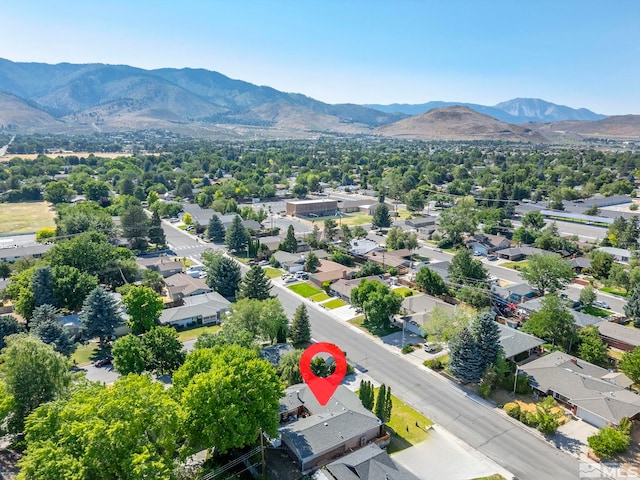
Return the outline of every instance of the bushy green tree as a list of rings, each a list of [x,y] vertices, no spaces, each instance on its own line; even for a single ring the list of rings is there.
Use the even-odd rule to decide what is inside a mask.
[[[11,315],[2,315],[0,318],[0,351],[6,346],[5,338],[11,335],[19,333],[24,331],[24,326],[21,322],[20,324],[15,317]]]
[[[609,274],[611,268],[614,263],[614,257],[610,254],[606,252],[599,250],[593,250],[590,254],[591,261],[591,265],[589,269],[594,276],[599,279],[603,279],[608,278]]]
[[[25,418],[41,405],[61,397],[66,393],[71,381],[66,357],[56,352],[52,346],[45,344],[37,338],[24,334],[16,334],[5,339],[7,345],[0,355],[0,379],[5,385],[7,394],[12,397],[12,410],[10,416],[6,419],[10,432],[22,432]]]
[[[578,332],[578,336],[580,343],[578,349],[578,356],[582,359],[588,362],[600,365],[605,365],[608,363],[607,346],[600,337],[596,326],[588,326],[583,328]]]
[[[369,410],[373,412],[374,404],[375,400],[374,399],[375,393],[374,388],[371,382],[366,380],[361,380],[360,385],[359,392],[359,397],[364,407]]]
[[[460,199],[454,207],[448,208],[443,211],[440,216],[439,229],[446,235],[453,245],[462,244],[463,234],[473,235],[477,229],[477,205],[473,197],[468,196]]]
[[[291,326],[289,330],[289,336],[293,345],[302,345],[311,342],[311,326],[307,310],[305,304],[300,304],[296,309],[293,317]]]
[[[595,289],[590,285],[586,285],[580,292],[579,300],[582,305],[586,306],[590,306],[596,300],[597,296]]]
[[[185,353],[183,347],[178,338],[178,334],[174,328],[166,326],[157,326],[152,328],[142,336],[141,343],[143,348],[148,352],[146,366],[147,370],[161,374],[168,374],[179,368],[183,364],[185,357]]]
[[[148,350],[143,346],[140,338],[136,335],[128,334],[115,341],[112,348],[113,362],[116,370],[122,375],[135,374],[142,374],[146,369],[147,359],[149,354]]]
[[[338,228],[337,224],[335,220],[331,218],[324,220],[324,238],[329,242],[333,241],[337,234],[337,230]]]
[[[560,421],[563,416],[563,412],[557,405],[553,397],[549,396],[536,405],[536,411],[534,415],[536,427],[540,432],[546,435],[550,435],[556,432],[557,429],[560,425]]]
[[[449,280],[453,283],[461,285],[479,286],[483,286],[487,279],[488,274],[481,261],[474,259],[470,250],[466,248],[460,248],[453,257],[448,269],[449,273]]]
[[[265,300],[271,298],[270,291],[272,287],[271,281],[266,275],[262,267],[255,264],[245,275],[241,281],[238,293],[238,298],[249,298],[259,300]]]
[[[298,384],[303,382],[299,366],[300,360],[303,350],[294,350],[283,355],[278,365],[278,373],[283,383],[287,386]]]
[[[84,326],[84,333],[89,338],[98,337],[101,345],[104,346],[113,336],[117,327],[122,323],[122,319],[119,313],[118,306],[115,300],[110,294],[100,287],[96,287],[86,298],[83,305],[83,310],[80,319]]]
[[[414,212],[421,212],[425,206],[425,202],[423,194],[419,190],[413,189],[408,192],[405,196],[405,203],[409,211]]]
[[[359,312],[364,313],[366,317],[365,323],[371,327],[384,329],[389,327],[391,317],[399,312],[402,301],[402,297],[398,294],[390,290],[389,287],[375,280],[372,281],[364,280],[358,286],[352,290],[351,297],[351,302]]]
[[[569,262],[562,259],[559,255],[551,254],[533,254],[528,257],[528,263],[525,269],[522,270],[521,275],[531,285],[543,293],[551,292],[552,293],[565,288],[574,279],[574,273]]]
[[[209,286],[222,295],[227,298],[235,298],[241,279],[241,275],[240,268],[233,259],[225,256],[220,252],[205,251],[202,256],[204,267],[207,274],[207,282]]]
[[[375,210],[372,219],[372,226],[379,229],[382,228],[387,228],[391,226],[391,219],[388,206],[382,202]]]
[[[483,312],[478,315],[471,325],[471,332],[476,343],[477,352],[482,366],[483,374],[489,366],[494,365],[497,361],[501,347],[500,340],[500,331],[498,326],[494,319],[493,315],[487,312]]]
[[[573,317],[560,297],[556,294],[548,294],[542,300],[542,307],[527,320],[522,329],[524,332],[529,333],[543,339],[548,342],[561,347],[569,351],[572,344],[576,336],[576,329]]]
[[[627,352],[624,354],[620,363],[620,369],[636,384],[640,384],[640,347],[635,347],[631,352]]]
[[[590,447],[597,456],[602,460],[610,458],[627,450],[630,444],[630,435],[623,431],[614,427],[607,426],[600,429],[596,435],[590,436],[587,440]]]
[[[163,309],[163,302],[159,295],[149,287],[135,285],[130,287],[127,292],[122,298],[122,303],[126,308],[129,315],[128,323],[133,333],[138,334],[144,333],[148,331],[156,325]]]
[[[311,252],[307,254],[305,261],[305,270],[311,273],[315,273],[316,272],[319,265],[320,265],[320,261],[318,257],[314,252]]]
[[[428,295],[441,295],[447,293],[447,288],[442,277],[425,266],[418,270],[415,281],[417,286],[425,291]]]
[[[55,265],[53,269],[54,282],[53,289],[54,296],[56,300],[56,305],[71,311],[77,311],[81,309],[84,301],[90,292],[98,286],[98,280],[96,276],[81,271],[74,267],[63,265]]]

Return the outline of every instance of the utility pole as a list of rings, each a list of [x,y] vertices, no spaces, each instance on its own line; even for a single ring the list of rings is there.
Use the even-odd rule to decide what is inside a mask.
[[[266,477],[266,467],[265,454],[264,441],[263,432],[261,428],[260,433],[261,454],[262,468],[262,478],[265,479]]]

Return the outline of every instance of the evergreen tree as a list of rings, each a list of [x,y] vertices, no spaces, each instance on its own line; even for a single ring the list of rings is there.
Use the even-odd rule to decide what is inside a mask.
[[[635,327],[640,328],[640,286],[636,285],[624,308],[624,312],[627,317],[633,322]]]
[[[359,397],[364,407],[369,410],[372,411],[374,407],[374,390],[372,385],[370,381],[362,380],[360,384]]]
[[[468,328],[463,328],[454,335],[449,343],[450,358],[449,363],[449,369],[452,374],[464,383],[478,382],[483,375],[483,363],[478,354],[478,348],[473,336]]]
[[[307,257],[305,261],[305,267],[304,267],[307,272],[314,273],[317,271],[317,267],[319,266],[320,262],[319,258],[318,257],[314,252],[310,252],[307,256]]]
[[[389,422],[391,418],[392,408],[392,404],[391,387],[387,387],[386,391],[385,404],[385,422]]]
[[[151,219],[148,233],[149,241],[154,244],[160,246],[166,245],[166,237],[162,225],[161,220],[158,214],[157,210],[155,210],[152,215]]]
[[[386,391],[386,387],[384,383],[379,388],[375,403],[374,414],[385,424],[388,420],[387,416],[386,399],[387,396]]]
[[[289,225],[286,236],[282,243],[279,245],[279,249],[291,253],[296,253],[298,250],[298,244],[297,240],[295,236],[294,229],[293,225]]]
[[[243,298],[247,298],[261,300],[265,300],[273,297],[269,294],[272,287],[271,281],[264,272],[263,268],[255,264],[246,274],[241,281],[237,297],[240,299]]]
[[[311,342],[311,328],[308,313],[305,305],[301,304],[297,308],[294,314],[291,326],[289,331],[289,335],[292,343],[296,345],[305,344]]]
[[[382,228],[387,228],[391,226],[391,219],[389,209],[386,204],[382,203],[376,209],[373,216],[372,221],[372,226],[379,229]]]
[[[76,350],[76,345],[73,341],[68,333],[64,329],[64,327],[54,320],[49,319],[39,323],[34,327],[32,329],[30,333],[38,338],[46,344],[52,345],[56,351],[65,356],[69,356]]]
[[[24,326],[21,322],[20,324],[15,317],[11,315],[4,316],[0,316],[0,351],[6,346],[5,338],[11,335],[19,333],[24,331]]]
[[[226,232],[224,226],[221,221],[219,216],[214,213],[208,223],[207,232],[207,237],[213,242],[217,243],[221,243],[225,241],[225,236]]]
[[[479,357],[482,363],[482,373],[491,365],[496,363],[500,349],[500,333],[499,328],[490,313],[485,312],[478,315],[471,325],[471,330],[476,343]]]
[[[129,239],[133,246],[137,246],[146,239],[149,232],[149,220],[141,205],[134,203],[130,203],[120,217],[123,237]]]
[[[207,251],[202,254],[202,258],[207,276],[207,282],[209,286],[222,295],[228,298],[234,298],[238,289],[241,278],[240,268],[233,259],[223,256],[221,252],[215,252]]]
[[[29,325],[31,329],[36,327],[41,324],[49,322],[54,322],[60,317],[60,313],[58,309],[54,306],[49,304],[44,304],[39,306],[34,309],[32,318]]]
[[[331,218],[330,218],[324,221],[324,236],[326,240],[330,242],[334,239],[337,234],[337,225],[336,221]]]
[[[246,230],[242,224],[241,217],[237,214],[234,218],[225,235],[225,242],[230,251],[239,252],[246,248],[248,237]]]
[[[41,266],[36,268],[31,281],[31,287],[33,294],[33,306],[37,307],[44,304],[56,305],[56,302],[54,294],[54,279],[51,267],[47,266]]]
[[[306,240],[307,244],[312,248],[318,248],[320,244],[320,231],[318,225],[314,223],[312,229],[311,233],[307,235]]]
[[[96,287],[87,297],[83,305],[83,312],[79,319],[84,324],[85,334],[88,338],[98,337],[101,345],[104,345],[114,334],[116,328],[122,322],[115,299],[100,287]]]

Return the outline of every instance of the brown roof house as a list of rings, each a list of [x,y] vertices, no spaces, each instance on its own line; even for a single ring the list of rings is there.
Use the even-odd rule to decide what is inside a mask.
[[[338,458],[364,447],[373,442],[386,446],[390,438],[381,421],[370,411],[364,408],[358,396],[343,385],[339,386],[325,407],[320,405],[306,384],[298,384],[287,388],[284,396],[280,401],[280,421],[279,435],[282,444],[300,467],[304,474],[322,467]]]
[[[177,257],[164,255],[156,257],[147,257],[137,258],[136,262],[139,267],[155,271],[161,274],[165,278],[183,271],[183,263]]]
[[[350,279],[354,269],[326,259],[325,260],[321,260],[316,273],[310,275],[309,281],[322,289],[324,282],[333,282],[340,279]]]
[[[202,278],[194,278],[184,273],[178,273],[165,279],[166,288],[169,297],[175,302],[187,297],[208,293],[213,291]]]
[[[618,425],[622,418],[640,419],[640,396],[627,389],[633,382],[623,374],[610,371],[561,352],[552,352],[550,354],[523,365],[519,369],[530,377],[532,387],[541,394],[551,396],[567,406],[579,418],[599,428],[609,425]]]
[[[363,280],[374,281],[378,281],[388,286],[389,281],[384,279],[383,275],[375,276],[362,277],[353,279],[340,279],[331,284],[329,293],[333,296],[337,297],[347,302],[351,303],[351,293],[354,288],[358,287]]]

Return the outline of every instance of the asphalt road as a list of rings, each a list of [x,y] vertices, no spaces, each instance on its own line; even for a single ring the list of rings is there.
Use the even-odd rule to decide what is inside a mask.
[[[366,369],[370,376],[391,387],[393,393],[462,440],[514,474],[518,479],[574,479],[578,477],[578,462],[529,432],[510,419],[506,418],[494,408],[471,397],[467,392],[433,373],[422,369],[404,359],[399,352],[393,353],[361,332],[357,332],[312,306],[308,308],[312,326],[312,335],[315,340],[335,343],[346,352],[350,361]],[[276,285],[272,291],[279,297],[287,313],[291,316],[301,301],[300,297]]]

